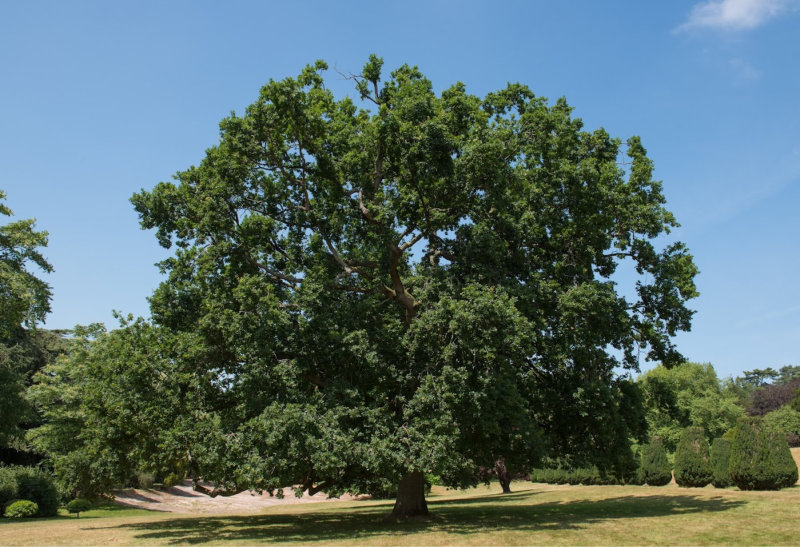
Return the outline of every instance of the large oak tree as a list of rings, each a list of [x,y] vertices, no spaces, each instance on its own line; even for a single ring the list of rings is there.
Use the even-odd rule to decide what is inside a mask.
[[[217,394],[204,400],[219,428],[192,463],[197,473],[229,490],[297,485],[303,490],[371,492],[397,488],[396,516],[426,513],[422,474],[432,472],[454,487],[475,483],[477,468],[503,461],[509,470],[530,468],[546,446],[586,448],[608,440],[604,419],[622,427],[617,367],[637,368],[639,355],[671,363],[680,359],[670,338],[691,326],[686,301],[696,295],[693,260],[682,243],[655,246],[675,224],[639,138],[622,142],[601,129],[587,132],[563,98],[551,105],[519,83],[478,98],[458,83],[438,94],[418,69],[403,65],[384,80],[381,60],[372,55],[360,75],[352,75],[359,97],[338,99],[324,85],[325,62],[306,67],[298,77],[269,82],[245,113],[222,120],[220,142],[208,150],[199,165],[131,198],[145,228],[155,228],[160,244],[178,248],[161,266],[168,277],[151,298],[152,319],[165,329],[196,333],[203,352],[202,366]],[[627,261],[637,279],[620,291],[617,267]]]

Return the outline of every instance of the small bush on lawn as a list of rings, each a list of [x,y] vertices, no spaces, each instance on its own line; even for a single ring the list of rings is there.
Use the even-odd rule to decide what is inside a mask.
[[[698,427],[689,427],[684,430],[677,447],[674,460],[675,478],[678,485],[684,487],[703,487],[711,483],[713,476],[709,453],[709,449],[703,429]]]
[[[82,512],[85,512],[91,509],[92,505],[88,500],[79,498],[73,500],[69,502],[66,506],[67,511],[72,514],[72,513],[76,514],[76,518],[79,518],[79,514]]]
[[[4,516],[8,518],[22,518],[33,517],[39,512],[39,508],[36,503],[28,500],[17,500],[12,502],[5,508]]]
[[[733,484],[730,476],[729,467],[731,448],[731,440],[724,438],[718,438],[713,441],[711,449],[711,463],[713,471],[713,485],[717,488],[727,488]]]
[[[665,450],[661,438],[656,436],[652,438],[649,444],[644,446],[641,453],[642,461],[642,478],[647,485],[654,486],[662,486],[668,484],[672,478],[671,467]]]
[[[741,418],[738,423],[735,436],[732,444],[729,468],[732,482],[742,490],[775,490],[793,485],[797,481],[798,471],[792,457],[784,434],[767,428],[760,418]]]

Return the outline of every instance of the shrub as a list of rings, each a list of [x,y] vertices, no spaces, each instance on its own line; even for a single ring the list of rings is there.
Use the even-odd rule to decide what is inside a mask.
[[[9,518],[26,518],[35,516],[39,511],[38,505],[34,502],[27,500],[14,500],[6,508],[4,515]]]
[[[71,501],[67,503],[66,508],[69,513],[75,513],[78,519],[80,512],[85,512],[91,509],[92,504],[88,500],[79,498]]]
[[[139,488],[146,489],[152,489],[156,481],[153,473],[142,471],[136,472],[136,482]]]
[[[774,478],[775,486],[779,489],[793,486],[798,480],[798,468],[793,458],[787,442],[785,433],[775,430],[766,427],[763,433],[765,445],[765,463],[766,471]]]
[[[689,427],[684,430],[677,447],[674,460],[675,478],[678,485],[684,487],[703,487],[712,482],[713,472],[710,461],[708,444],[705,438],[704,429],[697,427]]]
[[[733,483],[743,490],[774,490],[793,485],[797,480],[798,474],[797,467],[793,460],[784,434],[765,427],[762,420],[758,418],[743,418],[739,422],[731,450],[729,469]]]
[[[17,498],[16,492],[17,492],[15,468],[5,467],[0,467],[0,510],[6,506],[8,502]]]
[[[650,443],[642,448],[642,479],[647,485],[654,486],[662,486],[668,484],[672,478],[671,467],[668,460],[661,438],[656,436],[652,438]]]
[[[530,475],[530,481],[535,482],[552,484],[589,485],[607,485],[620,484],[622,481],[613,475],[603,473],[596,467],[568,469],[560,468],[555,468],[533,469]]]
[[[644,481],[642,467],[642,458],[641,454],[642,448],[641,446],[636,446],[632,449],[635,466],[628,470],[627,474],[623,478],[623,483],[627,485],[643,485]]]
[[[56,516],[59,504],[59,495],[52,476],[38,468],[17,467],[0,468],[0,504],[5,505],[8,501],[16,499],[31,500],[38,505],[38,516]]]
[[[725,488],[732,485],[729,469],[729,465],[731,449],[731,441],[725,438],[718,438],[714,440],[711,449],[711,463],[713,471],[713,485],[717,488]]]
[[[37,468],[17,468],[17,498],[33,500],[38,504],[39,516],[48,517],[56,515],[59,507],[59,494],[51,475]]]

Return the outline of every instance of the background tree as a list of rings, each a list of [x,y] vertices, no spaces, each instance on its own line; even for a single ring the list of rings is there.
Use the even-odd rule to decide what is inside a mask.
[[[41,457],[25,441],[25,432],[40,425],[42,418],[25,393],[33,381],[36,373],[69,351],[70,341],[67,337],[67,331],[42,329],[44,328],[26,329],[20,327],[12,336],[6,338],[0,345],[0,363],[4,363],[8,366],[0,366],[0,375],[5,374],[9,381],[3,386],[8,393],[15,394],[0,399],[0,406],[8,405],[8,410],[0,411],[0,416],[6,416],[9,421],[18,424],[5,445],[0,444],[0,464],[13,465],[34,465],[40,463]],[[13,414],[17,418],[10,418]]]
[[[767,413],[764,417],[764,422],[766,426],[782,433],[785,435],[790,446],[800,446],[800,412],[790,405],[786,405],[781,408]]]
[[[43,321],[50,310],[51,288],[30,271],[33,266],[44,272],[51,272],[52,268],[40,253],[39,248],[47,245],[47,233],[34,231],[35,220],[30,219],[14,221],[0,226],[0,447],[4,447],[13,439],[19,438],[19,424],[29,416],[31,411],[23,396],[23,392],[28,373],[27,364],[24,360],[26,337],[25,329],[35,328],[37,322]],[[0,190],[0,216],[12,216],[12,211],[1,202],[7,196]]]
[[[28,437],[35,449],[44,454],[60,479],[62,490],[78,496],[92,496],[118,486],[135,485],[139,473],[150,473],[160,480],[173,474],[182,479],[188,475],[197,476],[192,467],[195,447],[218,441],[213,422],[205,410],[205,397],[212,384],[207,377],[210,373],[199,365],[203,357],[188,334],[174,334],[154,327],[140,319],[135,320],[122,319],[122,327],[107,334],[102,326],[76,327],[72,352],[42,369],[30,391],[30,396],[42,413],[43,424],[29,432]]]
[[[791,403],[797,396],[800,391],[800,378],[794,378],[784,383],[778,383],[768,384],[756,389],[753,391],[747,404],[747,412],[752,416],[764,416],[770,412],[777,410]]]
[[[650,433],[661,437],[668,452],[675,451],[683,430],[687,427],[694,426],[700,427],[704,430],[707,441],[721,436],[736,424],[737,419],[745,414],[738,402],[739,398],[735,392],[726,388],[719,380],[711,364],[700,364],[687,362],[671,368],[659,366],[641,375],[637,380],[643,394],[645,411]]]
[[[131,198],[145,228],[155,228],[160,244],[178,248],[161,266],[168,277],[150,300],[155,322],[169,329],[198,334],[210,380],[220,402],[210,408],[225,434],[198,463],[204,477],[232,488],[274,488],[295,484],[311,491],[366,491],[390,483],[399,485],[395,515],[426,513],[422,472],[435,473],[451,486],[474,484],[478,466],[491,467],[502,456],[510,470],[529,468],[543,451],[539,423],[548,429],[552,447],[574,433],[555,426],[563,409],[577,408],[594,434],[591,413],[601,399],[614,406],[621,398],[613,370],[620,366],[636,369],[641,347],[652,360],[681,361],[670,338],[691,325],[686,300],[696,295],[693,260],[680,242],[659,250],[653,242],[676,226],[639,138],[630,138],[624,146],[601,129],[587,133],[563,98],[551,105],[518,83],[479,99],[458,83],[438,95],[417,68],[403,66],[381,81],[382,60],[372,55],[361,74],[353,76],[364,110],[349,98],[337,100],[323,83],[324,62],[305,68],[298,78],[269,82],[244,115],[223,119],[219,144],[209,149],[200,165]],[[640,277],[631,300],[621,296],[612,277],[622,260],[631,261]]]

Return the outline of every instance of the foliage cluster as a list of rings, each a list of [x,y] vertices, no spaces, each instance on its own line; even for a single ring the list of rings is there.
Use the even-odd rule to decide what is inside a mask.
[[[644,483],[651,486],[662,486],[668,484],[672,479],[672,466],[669,461],[662,439],[657,436],[650,438],[650,442],[642,447],[641,452],[641,476]]]
[[[35,502],[27,500],[15,500],[10,502],[5,509],[4,516],[8,518],[24,518],[36,516],[39,512],[39,507]]]
[[[76,518],[79,518],[79,513],[88,511],[92,508],[92,504],[89,500],[81,498],[76,499],[72,500],[66,504],[67,511],[71,514],[76,514]]]
[[[35,326],[38,321],[43,321],[50,308],[51,293],[50,287],[33,273],[31,268],[47,272],[52,271],[52,267],[40,253],[39,248],[47,245],[47,232],[35,232],[35,220],[29,219],[13,221],[0,226],[0,449],[19,437],[19,426],[32,412],[23,394],[27,378],[24,364],[20,362],[17,345],[20,337],[24,338],[25,326],[29,329]],[[2,203],[6,196],[0,189],[0,217],[12,215],[12,211]]]
[[[57,514],[60,498],[52,475],[38,468],[14,467],[0,467],[0,507],[12,500],[19,499],[30,500],[37,503],[39,516],[53,516]]]
[[[684,430],[674,456],[674,471],[676,483],[680,486],[693,487],[704,487],[713,481],[713,470],[709,453],[709,447],[703,429],[698,427],[689,427]]]
[[[559,467],[557,468],[536,468],[531,471],[530,480],[534,482],[552,484],[589,485],[606,485],[629,484],[636,484],[635,476],[627,477],[619,477],[609,474],[602,474],[597,467],[568,469]]]
[[[794,365],[786,365],[777,370],[770,367],[763,369],[756,369],[743,372],[741,377],[737,377],[734,381],[735,385],[749,394],[756,389],[772,385],[784,385],[797,378],[800,378],[800,366]]]
[[[764,416],[769,413],[780,409],[785,406],[792,404],[794,400],[800,396],[800,377],[794,377],[785,383],[777,383],[764,385],[753,391],[748,406],[748,413],[753,416]]]
[[[793,486],[798,481],[798,468],[792,457],[784,434],[766,427],[760,418],[743,418],[738,421],[732,444],[729,467],[732,482],[742,490],[773,490]]]
[[[712,483],[717,488],[727,488],[733,484],[730,474],[729,468],[731,449],[731,440],[724,438],[718,438],[713,441],[710,452],[711,464],[713,471],[713,478]]]
[[[97,325],[75,329],[72,352],[43,369],[29,392],[40,407],[45,423],[29,433],[28,438],[36,449],[46,454],[60,481],[62,490],[79,497],[92,497],[118,486],[137,485],[139,477],[150,476],[150,484],[172,475],[182,478],[187,474],[187,454],[194,455],[198,437],[209,434],[211,420],[203,411],[203,388],[192,370],[200,356],[194,355],[189,336],[170,336],[168,331],[156,328],[141,320],[129,323],[123,318],[123,328],[110,332]]]
[[[641,375],[637,380],[643,394],[647,422],[651,436],[661,436],[666,450],[671,453],[675,451],[684,429],[693,425],[703,429],[707,442],[721,436],[735,425],[738,418],[744,415],[737,392],[719,380],[712,365],[687,362],[670,368],[660,365]]]
[[[767,413],[764,417],[765,426],[785,434],[790,447],[800,446],[800,411],[790,405],[786,405],[778,409]]]

